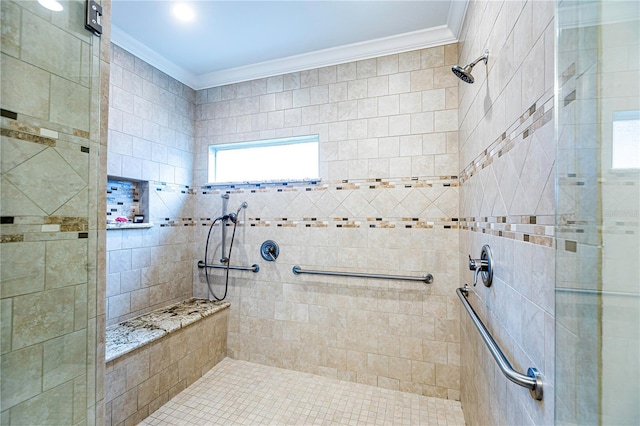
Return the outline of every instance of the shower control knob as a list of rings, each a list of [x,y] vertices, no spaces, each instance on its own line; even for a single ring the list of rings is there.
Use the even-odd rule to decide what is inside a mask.
[[[473,286],[477,286],[477,279],[480,275],[484,285],[487,287],[491,286],[493,275],[492,254],[489,245],[483,245],[480,259],[474,259],[469,255],[468,265],[470,270],[474,271],[474,277]]]
[[[279,248],[276,242],[271,240],[267,240],[262,243],[260,250],[261,255],[264,260],[269,261],[276,261],[279,254]]]

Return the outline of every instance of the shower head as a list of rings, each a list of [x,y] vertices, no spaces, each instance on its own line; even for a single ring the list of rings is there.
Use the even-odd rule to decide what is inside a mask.
[[[471,73],[471,71],[476,64],[482,60],[486,66],[488,59],[489,51],[485,50],[484,54],[471,63],[463,67],[456,65],[452,67],[452,72],[459,78],[463,81],[470,84],[474,83],[474,78]]]
[[[228,214],[228,219],[232,221],[233,223],[237,223],[238,216],[240,212],[242,209],[246,209],[248,206],[247,202],[245,201],[240,205],[235,213],[232,213],[234,212]]]
[[[471,71],[472,67],[468,65],[467,66],[463,68],[458,65],[456,65],[452,67],[452,72],[459,78],[463,81],[470,84],[474,83],[474,78],[471,73]]]
[[[245,201],[239,206],[235,214],[236,217],[236,219],[242,209],[246,209],[248,206],[247,202]]]

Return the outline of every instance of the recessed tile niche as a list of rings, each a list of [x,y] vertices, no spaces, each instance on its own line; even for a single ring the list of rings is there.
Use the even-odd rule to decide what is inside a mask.
[[[154,225],[149,222],[149,185],[148,181],[142,181],[110,176],[108,178],[106,195],[107,201],[107,229],[125,229],[148,228]],[[142,222],[136,223],[137,216],[142,216]],[[123,218],[127,218],[125,222]]]

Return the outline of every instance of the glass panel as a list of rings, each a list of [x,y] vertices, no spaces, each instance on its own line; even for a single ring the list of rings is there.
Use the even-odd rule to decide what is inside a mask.
[[[558,424],[636,424],[640,415],[640,268],[640,174],[637,169],[640,133],[637,129],[637,112],[640,107],[640,2],[608,1],[559,1],[557,5],[556,75],[557,135],[557,223],[556,320],[556,420]]]
[[[94,424],[96,417],[96,270],[97,248],[96,217],[96,190],[99,144],[99,39],[84,29],[85,1],[55,1],[63,10],[51,11],[36,1],[4,1],[0,2],[2,34],[1,47],[1,105],[2,109],[1,168],[1,288],[2,363],[1,424]]]

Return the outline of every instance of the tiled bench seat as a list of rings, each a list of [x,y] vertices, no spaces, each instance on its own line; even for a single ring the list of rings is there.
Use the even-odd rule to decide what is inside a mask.
[[[184,302],[166,307],[107,328],[106,336],[105,419],[107,425],[136,424],[146,417],[175,395],[194,382],[226,356],[227,340],[228,302],[214,302],[204,299],[191,299]]]

